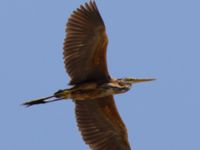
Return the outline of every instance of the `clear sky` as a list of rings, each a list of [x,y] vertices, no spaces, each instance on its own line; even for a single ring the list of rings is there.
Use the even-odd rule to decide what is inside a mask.
[[[106,25],[109,38],[108,55],[108,66],[112,77],[153,77],[157,78],[156,82],[142,84],[134,86],[131,91],[125,94],[115,96],[119,111],[129,131],[129,140],[133,150],[200,150],[200,144],[200,28],[200,0],[134,0],[118,1],[96,0],[99,9]],[[19,105],[26,100],[47,96],[60,89],[66,88],[69,81],[69,77],[65,72],[62,57],[62,52],[65,24],[71,12],[85,2],[85,0],[61,0],[57,1],[47,0],[0,0],[0,89],[1,93],[0,116],[0,150],[9,150],[87,150],[88,148],[84,143],[76,126],[74,111],[74,105],[71,100],[44,105],[36,106],[28,109]]]

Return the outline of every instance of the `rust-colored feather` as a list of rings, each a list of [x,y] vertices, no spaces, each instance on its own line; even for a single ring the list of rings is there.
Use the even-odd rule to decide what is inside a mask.
[[[71,78],[70,84],[78,84],[89,81],[106,82],[110,80],[110,77],[107,69],[106,56],[106,51],[108,40],[105,29],[105,26],[95,3],[91,1],[83,6],[81,5],[77,10],[73,12],[68,21],[66,30],[67,34],[64,43],[64,60],[66,69],[68,73]]]
[[[70,84],[77,85],[84,83],[91,82],[99,83],[100,82],[109,82],[111,78],[108,72],[106,60],[106,52],[108,41],[107,37],[104,23],[101,17],[97,7],[94,1],[90,1],[90,2],[80,6],[77,10],[73,12],[68,21],[66,30],[67,34],[64,43],[64,57],[65,67],[68,73],[71,78]],[[76,107],[76,115],[77,123],[82,135],[85,142],[89,145],[92,150],[130,150],[130,146],[128,140],[127,131],[125,126],[118,112],[112,95],[104,98],[80,101],[74,100]]]
[[[112,95],[108,97],[106,97],[94,100],[79,101],[75,101],[76,107],[75,112],[76,110],[76,115],[78,126],[80,130],[84,140],[89,145],[92,150],[129,150],[131,149],[128,141],[127,130],[122,120],[119,115]]]

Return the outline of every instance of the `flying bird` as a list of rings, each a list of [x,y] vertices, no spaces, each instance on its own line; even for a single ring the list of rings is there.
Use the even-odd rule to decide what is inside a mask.
[[[59,90],[51,96],[26,102],[22,105],[30,106],[38,104],[43,104],[55,101],[68,99],[72,99],[75,104],[75,113],[78,127],[86,144],[93,150],[130,150],[131,148],[128,139],[127,129],[120,116],[116,107],[113,95],[127,92],[131,88],[132,84],[155,80],[152,78],[141,79],[133,78],[124,78],[116,79],[111,77],[108,71],[106,59],[106,51],[108,43],[108,38],[106,32],[105,25],[96,5],[95,1],[91,1],[86,3],[75,10],[71,15],[66,26],[66,37],[64,41],[64,63],[67,72],[71,78],[70,84],[71,88]]]

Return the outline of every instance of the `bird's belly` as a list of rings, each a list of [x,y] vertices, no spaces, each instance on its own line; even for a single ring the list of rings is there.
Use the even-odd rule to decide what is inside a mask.
[[[81,90],[75,91],[70,93],[71,97],[71,99],[78,100],[83,100],[96,99],[108,96],[115,94],[113,90],[111,89],[101,90],[103,89],[95,89],[93,90]]]

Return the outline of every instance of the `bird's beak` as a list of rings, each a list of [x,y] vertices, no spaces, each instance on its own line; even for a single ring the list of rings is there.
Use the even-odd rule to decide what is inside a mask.
[[[140,79],[137,78],[133,79],[133,84],[136,83],[147,82],[152,81],[157,79],[153,78],[150,78]]]

